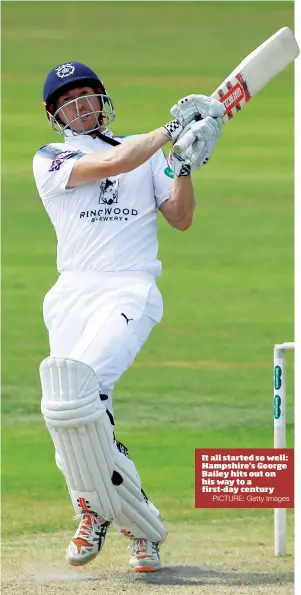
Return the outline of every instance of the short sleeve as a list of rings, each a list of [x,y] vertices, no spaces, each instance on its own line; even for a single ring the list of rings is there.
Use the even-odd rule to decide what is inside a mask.
[[[152,172],[153,178],[154,192],[157,208],[159,209],[162,204],[171,197],[171,193],[173,182],[174,175],[171,169],[169,168],[167,160],[163,150],[161,150],[156,152],[151,159]]]
[[[33,171],[38,191],[42,200],[50,199],[56,196],[72,191],[73,189],[66,188],[74,165],[78,159],[82,157],[85,153],[78,150],[65,150],[64,146],[46,145],[38,150],[33,159]]]

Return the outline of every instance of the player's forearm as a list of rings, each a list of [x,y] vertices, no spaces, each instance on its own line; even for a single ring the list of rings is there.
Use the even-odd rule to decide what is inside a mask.
[[[193,185],[190,176],[183,176],[179,177],[176,177],[173,184],[171,198],[162,205],[161,210],[167,220],[171,226],[179,230],[183,231],[189,228],[192,223],[195,206],[195,199]]]
[[[138,136],[102,153],[88,153],[79,159],[75,164],[68,182],[68,187],[74,187],[108,177],[114,176],[134,170],[145,162],[169,141],[165,128],[162,127],[149,133]]]
[[[165,129],[162,127],[149,133],[141,135],[134,139],[128,141],[108,152],[105,160],[112,163],[113,173],[110,175],[117,175],[121,173],[125,173],[137,168],[145,162],[151,157],[160,149],[169,142]]]

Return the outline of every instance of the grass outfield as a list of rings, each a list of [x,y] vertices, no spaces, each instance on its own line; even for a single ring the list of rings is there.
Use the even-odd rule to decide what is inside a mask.
[[[239,569],[250,560],[259,565],[261,557],[269,560],[266,574],[270,579],[257,580],[254,593],[289,593],[293,546],[293,517],[289,513],[288,559],[273,560],[273,510],[194,510],[193,460],[195,447],[268,447],[273,445],[272,344],[293,338],[293,70],[291,66],[279,76],[226,128],[211,163],[194,174],[197,208],[193,227],[183,234],[171,229],[159,216],[160,257],[163,262],[163,275],[159,282],[165,305],[164,317],[132,367],[115,387],[115,409],[119,439],[127,444],[141,472],[144,486],[174,529],[173,550],[167,549],[167,562],[172,565],[204,563],[215,569],[220,558],[225,572],[234,566]],[[7,546],[5,561],[11,570],[19,554],[14,545],[21,540],[20,552],[29,548],[28,534],[48,533],[50,538],[60,529],[64,548],[73,531],[72,512],[63,479],[53,464],[51,443],[40,416],[39,362],[49,353],[41,312],[43,296],[56,279],[54,233],[35,189],[31,168],[32,156],[41,145],[59,139],[49,128],[41,107],[41,88],[47,72],[58,63],[71,60],[85,61],[99,73],[112,97],[118,117],[112,128],[118,135],[148,131],[169,120],[169,109],[178,98],[192,92],[210,93],[247,54],[283,25],[293,26],[293,2],[3,2],[2,7],[3,140],[2,151],[2,289],[3,533]],[[293,446],[293,366],[291,353],[288,359],[288,446]],[[221,579],[222,590],[210,593],[253,593],[251,582],[240,583]],[[202,583],[181,582],[190,593],[198,593]],[[185,534],[185,547],[175,538],[177,530]],[[199,546],[198,554],[194,550],[193,530]]]

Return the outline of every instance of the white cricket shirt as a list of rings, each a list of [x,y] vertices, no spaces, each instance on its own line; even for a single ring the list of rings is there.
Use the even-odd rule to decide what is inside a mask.
[[[162,149],[145,163],[133,171],[74,188],[65,189],[76,160],[86,153],[106,151],[113,148],[103,140],[86,135],[67,136],[64,143],[51,143],[38,150],[33,159],[33,170],[37,189],[57,234],[57,267],[59,272],[68,271],[139,271],[146,272],[156,277],[161,274],[161,263],[157,257],[158,250],[157,229],[157,211],[161,204],[170,198],[172,184],[171,173]],[[104,134],[113,136],[107,129]],[[127,140],[117,137],[120,142]]]

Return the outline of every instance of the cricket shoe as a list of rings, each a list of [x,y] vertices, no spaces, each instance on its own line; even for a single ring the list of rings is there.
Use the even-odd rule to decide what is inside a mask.
[[[82,566],[93,560],[102,549],[104,545],[106,535],[110,522],[103,519],[94,513],[84,512],[78,516],[82,519],[81,520],[78,528],[68,547],[66,554],[66,559],[72,566]]]
[[[161,566],[159,551],[159,542],[154,542],[146,539],[138,538],[134,538],[132,541],[132,550],[133,554],[129,561],[129,566],[133,572],[154,572],[160,570]]]

